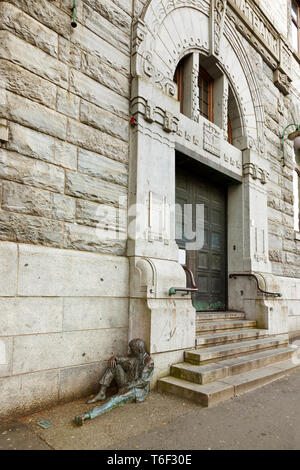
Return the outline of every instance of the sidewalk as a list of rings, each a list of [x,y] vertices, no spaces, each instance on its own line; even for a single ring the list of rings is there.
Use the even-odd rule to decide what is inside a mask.
[[[49,409],[15,421],[7,425],[0,426],[0,450],[7,449],[133,449],[161,450],[178,449],[217,449],[300,449],[300,370],[271,384],[211,408],[207,409],[173,396],[161,395],[153,391],[144,403],[130,404],[112,411],[108,414],[88,422],[82,427],[77,427],[72,424],[73,417],[90,408],[83,399]],[[44,418],[53,425],[47,429],[43,429],[36,424]]]

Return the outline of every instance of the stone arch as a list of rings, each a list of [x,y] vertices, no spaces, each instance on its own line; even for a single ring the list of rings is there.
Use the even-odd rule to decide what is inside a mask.
[[[169,95],[176,96],[176,86],[173,81],[174,72],[181,58],[195,50],[208,57],[214,55],[220,67],[227,76],[239,107],[243,129],[242,134],[245,139],[244,148],[252,148],[264,154],[264,110],[258,87],[252,67],[242,42],[237,33],[232,20],[224,13],[223,18],[219,19],[219,30],[214,32],[219,36],[218,52],[212,45],[213,41],[212,26],[212,13],[213,5],[204,0],[149,0],[144,9],[140,19],[136,22],[134,30],[133,53],[133,75],[144,76]],[[226,8],[226,1],[222,2]]]

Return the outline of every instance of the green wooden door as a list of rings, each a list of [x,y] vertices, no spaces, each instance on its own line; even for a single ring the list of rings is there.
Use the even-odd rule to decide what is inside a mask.
[[[202,174],[196,173],[181,167],[176,169],[176,202],[177,206],[176,217],[176,239],[180,248],[186,250],[186,264],[192,269],[199,292],[193,295],[193,305],[199,311],[210,311],[225,310],[227,305],[227,291],[226,286],[227,274],[226,262],[227,258],[226,227],[226,202],[227,188],[221,184],[214,183]],[[187,225],[195,233],[194,242],[198,239],[195,250],[191,244],[192,236],[187,229]]]

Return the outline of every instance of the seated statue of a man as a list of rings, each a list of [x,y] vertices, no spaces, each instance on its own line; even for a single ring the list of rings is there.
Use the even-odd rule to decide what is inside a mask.
[[[132,339],[129,344],[130,354],[126,357],[111,357],[109,360],[109,365],[99,382],[100,384],[100,390],[94,398],[88,401],[88,403],[93,403],[106,400],[106,391],[114,379],[118,386],[119,393],[111,398],[108,402],[100,406],[94,408],[81,416],[77,416],[73,419],[77,424],[82,425],[85,419],[92,419],[105,413],[118,406],[121,406],[134,401],[141,402],[147,398],[150,387],[150,380],[153,373],[154,365],[152,358],[146,353],[144,341],[140,339]]]

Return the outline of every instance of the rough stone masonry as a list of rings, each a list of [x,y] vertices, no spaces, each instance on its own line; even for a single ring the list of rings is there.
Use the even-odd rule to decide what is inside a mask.
[[[156,305],[148,284],[149,267],[136,263],[136,256],[157,260],[149,264],[162,284],[170,287],[177,281],[186,279],[169,248],[167,240],[153,242],[148,238],[140,251],[128,249],[128,200],[138,193],[137,185],[148,187],[153,160],[144,161],[139,147],[139,164],[135,168],[135,133],[129,122],[132,115],[133,80],[140,75],[149,80],[155,105],[160,106],[160,77],[152,75],[150,57],[143,57],[144,70],[140,71],[133,65],[141,43],[146,40],[150,51],[157,30],[142,25],[154,2],[153,25],[163,25],[169,11],[177,10],[178,15],[202,13],[206,30],[211,6],[209,0],[152,1],[140,0],[77,0],[77,28],[71,28],[73,0],[0,0],[0,346],[5,353],[0,364],[1,416],[25,413],[59,401],[70,400],[93,392],[110,355],[126,355],[128,339],[133,335],[132,321],[139,325],[138,332],[148,338],[151,327],[145,321],[138,323],[139,312],[145,310],[144,295],[147,291],[147,309],[157,315],[157,335],[164,328],[174,329],[174,325],[161,325],[161,312],[179,308],[175,301],[171,308],[166,294],[155,294],[161,301]],[[263,159],[268,162],[267,204],[268,246],[267,261],[284,297],[290,330],[300,329],[300,235],[294,225],[295,203],[294,166],[292,144],[286,143],[286,167],[282,167],[281,132],[288,123],[300,121],[300,57],[291,47],[290,0],[268,1],[249,1],[250,6],[265,22],[267,17],[273,26],[272,34],[283,35],[291,63],[288,94],[280,76],[274,81],[274,69],[282,59],[274,55],[255,35],[255,20],[252,26],[254,36],[247,39],[242,31],[243,10],[238,2],[228,1],[226,17],[231,21],[253,71],[260,96],[263,109],[261,126],[265,142]],[[153,140],[145,153],[157,154],[155,145],[159,140],[174,150],[175,129],[165,121],[161,130],[162,116],[158,111],[155,131],[145,129]],[[170,364],[182,356],[184,347],[180,343],[174,348],[156,349],[156,377],[166,374]],[[168,169],[162,165],[155,176],[161,187],[168,184],[165,179]],[[173,55],[180,61],[181,54],[197,50],[193,37],[190,49],[178,47]],[[171,41],[155,49],[165,61]],[[179,117],[176,98],[168,96],[170,106]],[[150,112],[145,125],[138,107],[138,124],[147,126],[152,119]],[[196,129],[196,122],[188,123],[181,118],[187,130]],[[156,344],[168,343],[169,337],[156,339]],[[140,19],[141,33],[135,34],[136,21]],[[183,338],[184,323],[179,324],[178,334]],[[249,236],[254,244],[255,236],[249,225]],[[161,259],[177,266],[158,264]],[[242,2],[245,13],[248,2]],[[179,39],[180,33],[180,20],[177,24]]]

